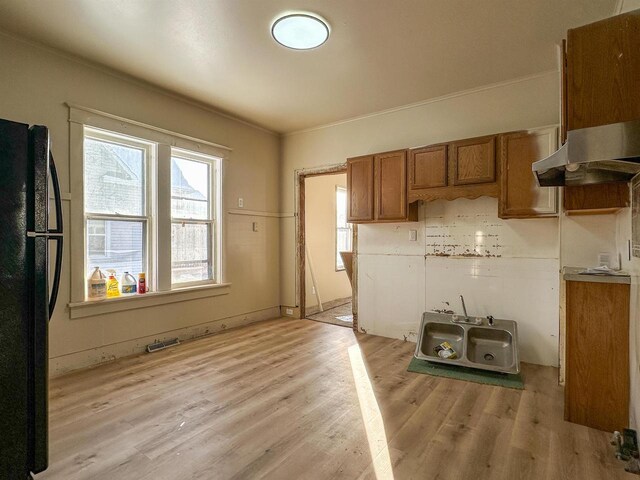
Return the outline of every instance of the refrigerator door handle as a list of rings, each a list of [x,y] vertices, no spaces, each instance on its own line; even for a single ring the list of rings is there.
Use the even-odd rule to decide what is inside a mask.
[[[52,286],[51,291],[49,303],[49,320],[52,317],[55,307],[58,295],[59,288],[61,279],[62,261],[63,249],[63,236],[52,236],[48,238],[51,240],[56,241],[56,255],[54,277]]]
[[[58,234],[63,234],[63,222],[62,201],[58,176],[53,156],[50,152],[49,155],[49,167],[53,188],[55,206],[56,212],[55,211],[56,219],[56,229],[49,229],[47,233]]]
[[[62,201],[58,176],[53,156],[50,151],[49,156],[49,166],[53,188],[56,213],[56,229],[49,229],[50,239],[56,241],[56,257],[53,283],[49,303],[49,320],[52,317],[57,299],[61,278],[63,247],[63,220]]]

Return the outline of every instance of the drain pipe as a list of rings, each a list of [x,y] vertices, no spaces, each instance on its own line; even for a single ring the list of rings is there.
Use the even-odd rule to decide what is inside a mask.
[[[316,281],[314,273],[313,264],[311,258],[311,256],[309,252],[308,247],[305,242],[305,251],[308,265],[313,287],[315,292],[315,294],[320,312],[324,311],[322,304],[318,287]]]

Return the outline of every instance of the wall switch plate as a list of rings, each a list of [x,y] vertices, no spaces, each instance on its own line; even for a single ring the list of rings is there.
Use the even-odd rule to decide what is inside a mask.
[[[239,208],[243,208],[244,204],[243,198],[239,197],[238,200],[238,206]]]
[[[316,293],[315,286],[312,286],[312,294],[315,295]]]
[[[286,314],[289,315],[293,315],[293,309],[289,308],[286,308],[285,311]]]
[[[417,241],[417,230],[413,230],[413,229],[409,231],[410,235],[409,241]]]
[[[258,232],[258,222],[253,222],[252,227],[253,232]]]

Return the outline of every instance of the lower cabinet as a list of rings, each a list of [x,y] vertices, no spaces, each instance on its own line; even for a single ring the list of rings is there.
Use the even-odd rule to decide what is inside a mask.
[[[565,417],[567,421],[610,432],[629,427],[629,338],[630,284],[625,284],[567,280],[566,285],[566,338]]]
[[[558,212],[558,187],[539,187],[532,172],[532,163],[547,157],[557,150],[557,127],[543,129],[521,132],[516,132],[500,135],[499,144],[499,153],[501,169],[501,189],[499,199],[499,217],[504,219],[515,218],[529,218],[557,216]]]

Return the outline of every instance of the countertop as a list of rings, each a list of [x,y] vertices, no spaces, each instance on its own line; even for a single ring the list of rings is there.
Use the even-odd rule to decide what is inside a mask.
[[[567,281],[579,281],[583,282],[606,283],[629,284],[631,283],[631,276],[625,273],[605,274],[606,275],[598,274],[587,274],[579,273],[586,269],[583,267],[563,267],[563,279]]]

